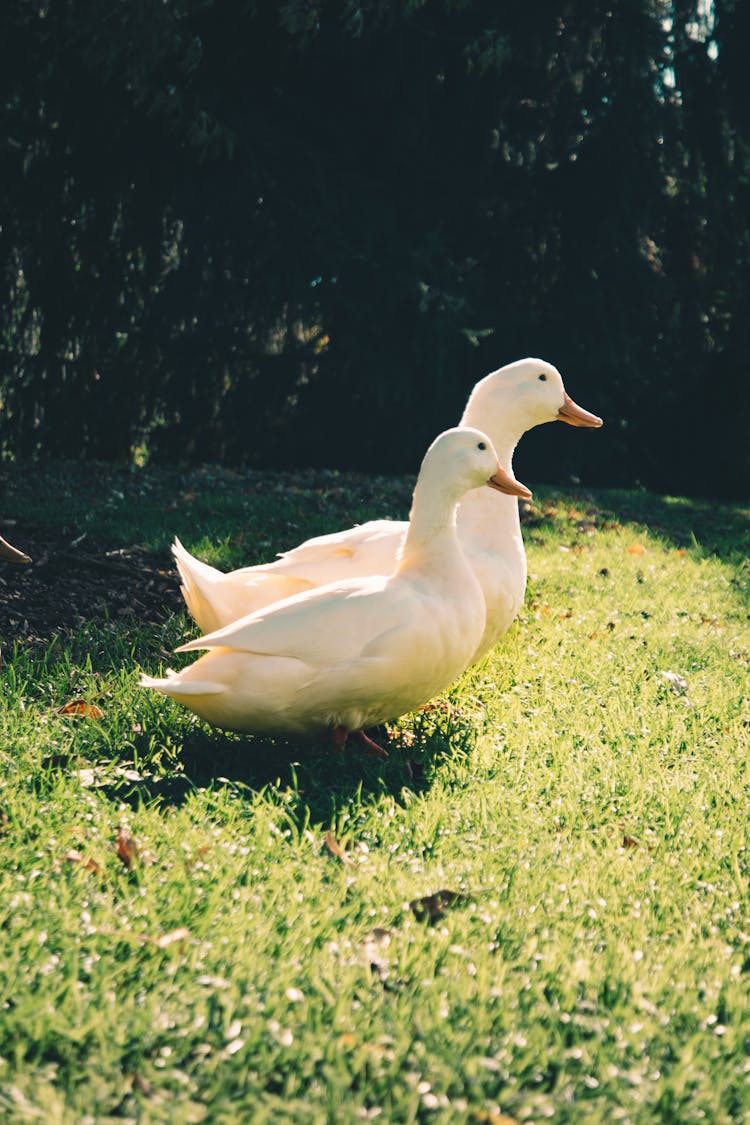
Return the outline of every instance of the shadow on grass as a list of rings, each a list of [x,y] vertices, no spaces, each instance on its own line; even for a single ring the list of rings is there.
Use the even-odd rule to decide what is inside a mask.
[[[609,490],[605,493],[592,492],[593,503],[603,516],[622,524],[635,523],[662,537],[678,548],[696,548],[706,555],[713,555],[725,561],[737,561],[738,557],[750,556],[750,506],[726,505],[709,500],[662,496],[643,491],[619,491]]]
[[[723,504],[710,500],[656,495],[642,490],[587,490],[583,492],[571,492],[542,488],[536,493],[533,503],[522,506],[522,524],[526,541],[534,542],[534,530],[550,526],[562,531],[573,522],[579,531],[588,534],[599,529],[619,528],[637,534],[650,534],[663,540],[666,545],[679,549],[688,549],[704,557],[712,556],[735,565],[750,557],[750,507],[737,504]]]
[[[403,802],[405,790],[414,795],[428,790],[444,762],[471,751],[481,727],[446,713],[419,717],[416,732],[394,731],[390,736],[383,727],[371,733],[389,752],[386,761],[366,753],[352,740],[342,752],[323,742],[298,745],[279,740],[237,736],[198,727],[182,744],[178,762],[172,765],[142,762],[138,779],[126,778],[99,788],[110,798],[137,805],[181,806],[191,795],[208,789],[218,790],[228,787],[234,795],[251,803],[260,792],[269,791],[283,800],[285,812],[293,817],[300,828],[308,824],[329,825],[349,804],[368,804],[387,796]]]

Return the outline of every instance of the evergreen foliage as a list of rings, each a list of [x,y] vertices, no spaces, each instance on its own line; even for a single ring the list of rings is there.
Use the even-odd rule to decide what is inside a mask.
[[[145,445],[152,458],[412,470],[433,434],[456,421],[469,386],[490,369],[530,353],[558,364],[574,396],[607,420],[606,440],[577,440],[549,431],[524,446],[535,479],[587,481],[739,495],[750,486],[748,357],[750,116],[743,83],[750,15],[737,0],[565,0],[499,4],[484,0],[132,0],[32,0],[4,6],[0,19],[0,254],[4,292],[0,315],[2,438],[6,454],[124,458]]]

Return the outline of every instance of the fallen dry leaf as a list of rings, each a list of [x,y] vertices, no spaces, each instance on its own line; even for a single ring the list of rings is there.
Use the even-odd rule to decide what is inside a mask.
[[[89,703],[80,697],[67,702],[57,710],[57,714],[89,718],[98,721],[104,717],[104,713],[97,705]]]
[[[460,893],[447,889],[442,889],[432,894],[409,901],[409,906],[418,922],[425,921],[432,925],[439,921],[448,907],[466,905],[471,901],[469,897]]]
[[[325,843],[329,851],[343,863],[352,866],[352,861],[341,847],[330,830],[325,834]]]
[[[212,844],[204,844],[194,854],[186,855],[184,860],[187,868],[189,869],[193,867],[195,863],[199,862],[204,856],[210,852],[212,848]]]
[[[646,549],[641,543],[637,542],[628,546],[627,551],[629,554],[636,555],[640,556],[646,554]]]
[[[90,857],[84,857],[81,853],[74,849],[69,849],[65,856],[65,860],[72,864],[79,864],[85,869],[89,870],[98,875],[102,875],[102,869],[100,864]]]
[[[129,870],[133,869],[139,857],[139,848],[137,842],[120,827],[117,839],[117,855],[125,867]]]
[[[138,1092],[142,1093],[145,1097],[149,1098],[153,1095],[154,1090],[150,1082],[144,1077],[137,1073],[133,1075],[133,1086]]]

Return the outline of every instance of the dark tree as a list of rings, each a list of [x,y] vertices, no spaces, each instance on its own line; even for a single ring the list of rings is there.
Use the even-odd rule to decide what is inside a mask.
[[[7,454],[127,458],[144,444],[153,458],[414,469],[428,440],[457,419],[468,389],[486,371],[525,354],[538,354],[560,366],[576,399],[605,415],[609,428],[596,440],[572,440],[562,427],[526,439],[522,455],[533,479],[629,484],[637,480],[663,490],[741,494],[750,486],[748,349],[750,119],[743,81],[750,15],[737,1],[567,0],[499,4],[485,0],[173,0],[18,0],[0,13],[0,244],[4,293],[0,316],[2,435]]]

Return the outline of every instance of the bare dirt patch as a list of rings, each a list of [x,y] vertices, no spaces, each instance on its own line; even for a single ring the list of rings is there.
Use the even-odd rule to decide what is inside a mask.
[[[24,525],[20,523],[5,532],[10,541],[31,556],[32,563],[24,565],[0,562],[0,641],[7,644],[16,639],[32,642],[45,642],[90,620],[116,620],[135,615],[142,624],[160,625],[169,614],[183,606],[177,576],[169,560],[135,548],[113,548],[91,541],[89,537],[71,540],[70,534]]]

